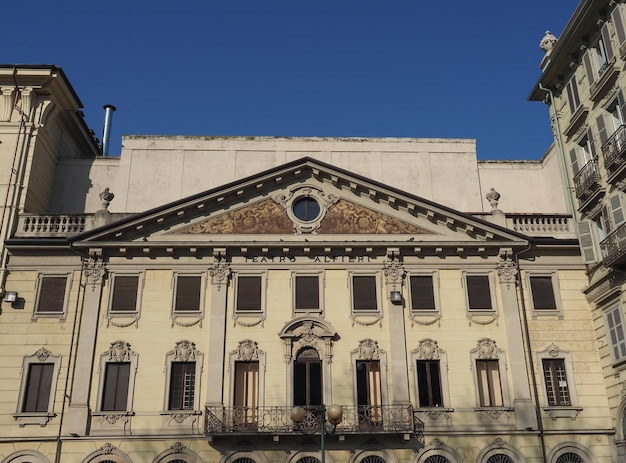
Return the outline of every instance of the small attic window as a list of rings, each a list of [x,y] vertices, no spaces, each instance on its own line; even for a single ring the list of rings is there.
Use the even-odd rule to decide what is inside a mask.
[[[313,198],[308,196],[300,198],[293,202],[292,208],[294,216],[299,220],[305,222],[309,222],[314,220],[318,218],[321,211],[319,203]]]

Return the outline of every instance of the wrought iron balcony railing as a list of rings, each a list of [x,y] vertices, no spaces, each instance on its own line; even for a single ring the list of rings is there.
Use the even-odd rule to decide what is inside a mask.
[[[600,175],[595,160],[591,160],[584,165],[579,172],[575,175],[574,180],[576,196],[579,199],[586,196],[596,188],[599,186]]]
[[[608,266],[626,263],[626,223],[622,223],[619,227],[610,234],[600,243],[604,264]]]
[[[301,424],[294,424],[290,418],[291,407],[206,407],[205,432],[207,436],[242,434],[300,434],[304,427],[312,425],[306,423],[315,423],[315,419],[306,420]],[[380,433],[413,434],[419,439],[423,439],[423,423],[414,413],[411,405],[390,405],[388,406],[343,406],[343,419],[335,428],[335,434],[376,434]],[[307,414],[314,415],[320,413],[320,409],[315,407],[305,407]]]
[[[602,146],[601,150],[604,158],[604,163],[607,170],[611,173],[615,171],[617,167],[623,163],[626,157],[626,126],[622,125],[616,131]]]

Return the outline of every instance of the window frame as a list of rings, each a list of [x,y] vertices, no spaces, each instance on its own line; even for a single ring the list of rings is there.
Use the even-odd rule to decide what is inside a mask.
[[[540,379],[543,384],[543,409],[552,419],[563,418],[575,419],[582,410],[579,403],[575,381],[573,359],[571,351],[563,350],[553,343],[550,343],[544,350],[536,352],[537,364],[541,371]],[[562,405],[550,404],[545,376],[545,368],[544,361],[551,361],[554,360],[562,360],[564,366],[570,403],[569,405]]]
[[[291,273],[292,303],[292,310],[293,314],[324,314],[324,288],[325,284],[324,273],[323,271],[313,272],[294,272]],[[297,281],[299,277],[317,277],[318,281],[318,309],[297,309]]]
[[[240,317],[265,317],[266,313],[267,276],[265,272],[237,272],[237,273],[234,279],[233,290],[233,311],[235,318]],[[246,310],[238,309],[238,302],[239,296],[238,294],[240,286],[239,282],[241,278],[245,278],[247,277],[256,277],[260,278],[260,306],[259,310]]]
[[[559,283],[558,272],[554,271],[547,271],[543,272],[539,271],[526,271],[526,283],[528,290],[528,298],[532,313],[532,317],[535,318],[542,315],[556,315],[563,319],[562,302],[560,296],[560,287]],[[553,295],[555,306],[554,308],[537,308],[535,301],[535,294],[533,290],[532,281],[536,278],[549,278],[551,282],[551,287]]]
[[[203,361],[203,354],[197,350],[193,342],[186,340],[181,340],[176,343],[175,348],[167,353],[165,363],[166,373],[162,416],[163,415],[188,414],[193,415],[201,413],[200,404],[201,384]],[[195,363],[194,382],[194,390],[193,407],[188,409],[170,409],[170,393],[172,382],[172,363]]]
[[[575,72],[568,81],[566,85],[566,92],[567,96],[568,106],[570,110],[570,116],[573,117],[581,106],[580,96]]]
[[[466,310],[469,315],[492,315],[498,312],[497,300],[495,292],[495,281],[493,272],[463,272],[463,285],[465,290]],[[470,302],[468,277],[488,277],[489,290],[490,294],[491,308],[486,309],[484,308],[470,308]]]
[[[172,276],[172,293],[171,314],[172,326],[175,324],[181,326],[193,326],[201,322],[205,318],[206,302],[206,293],[207,279],[206,272],[174,272]],[[179,278],[184,278],[186,277],[195,277],[200,278],[198,309],[196,310],[176,310]],[[196,322],[182,321],[183,320],[189,320],[194,318]]]
[[[439,275],[437,271],[427,272],[409,271],[407,277],[407,284],[408,298],[410,314],[414,316],[417,315],[436,315],[440,313],[440,286]],[[413,307],[413,297],[411,279],[414,277],[430,277],[432,282],[433,299],[434,307],[433,309],[417,309]]]
[[[495,340],[487,338],[483,338],[478,341],[477,347],[470,351],[471,365],[473,372],[476,400],[478,410],[503,409],[507,409],[511,407],[511,401],[509,391],[509,383],[507,375],[507,364],[504,351],[497,347]],[[477,360],[488,360],[497,361],[500,382],[502,401],[502,405],[482,405],[479,381],[477,367]]]
[[[264,406],[265,388],[266,353],[258,348],[258,344],[254,341],[246,338],[238,343],[238,347],[229,353],[229,380],[230,384],[229,391],[229,403],[235,409],[236,383],[237,376],[236,373],[236,367],[238,362],[256,362],[258,366],[258,373],[256,389],[257,395],[257,409],[259,410]],[[254,418],[258,417],[258,410],[256,414],[250,415],[245,414],[247,418]],[[249,420],[248,423],[253,424]]]
[[[123,327],[129,326],[135,323],[139,320],[141,313],[145,276],[145,272],[111,272],[109,279],[110,282],[108,295],[107,316],[107,326],[110,324]],[[137,277],[137,288],[136,295],[135,310],[112,310],[112,308],[115,292],[115,283],[116,279],[121,277]],[[117,323],[112,321],[113,318],[130,318],[134,319],[129,323]]]
[[[73,272],[47,272],[38,274],[36,285],[36,293],[35,302],[33,308],[32,321],[36,321],[40,318],[59,318],[60,321],[65,321],[67,317],[69,302],[69,297],[70,291],[73,281]],[[42,290],[44,285],[43,283],[46,278],[65,278],[65,288],[61,311],[42,311],[38,309],[41,302]]]
[[[388,363],[386,351],[379,348],[377,341],[367,338],[359,341],[357,348],[350,352],[351,368],[352,372],[353,398],[354,406],[359,408],[358,399],[358,391],[357,362],[362,361],[377,361],[379,365],[380,390],[381,406],[383,407],[389,404],[387,368]]]
[[[20,427],[27,425],[35,425],[46,426],[49,421],[57,415],[54,412],[54,405],[56,397],[57,385],[58,377],[60,372],[62,356],[53,354],[44,347],[42,347],[32,355],[23,356],[20,386],[16,412],[14,416]],[[29,374],[31,365],[41,365],[43,364],[52,364],[52,375],[50,383],[50,387],[47,410],[46,411],[26,412],[24,410],[27,391],[29,384]]]
[[[98,373],[99,377],[96,409],[94,415],[114,415],[118,414],[123,415],[132,413],[136,372],[138,364],[138,354],[131,350],[130,344],[120,340],[111,343],[109,349],[101,354],[100,357]],[[103,403],[106,385],[105,380],[108,364],[129,363],[130,367],[129,373],[126,406],[126,410],[103,410]]]
[[[446,351],[440,348],[434,339],[426,338],[419,341],[419,346],[411,352],[411,368],[413,371],[413,380],[415,384],[415,391],[416,397],[415,402],[418,406],[419,410],[428,412],[436,408],[438,409],[449,410],[451,405],[449,392],[448,375],[448,361]],[[420,388],[419,373],[417,367],[417,361],[439,361],[439,371],[442,403],[439,407],[429,406],[422,406],[419,401],[420,393]]]
[[[350,305],[352,318],[360,316],[380,316],[382,309],[382,293],[381,278],[379,272],[354,272],[350,271],[349,274],[350,300]],[[355,293],[354,280],[355,277],[374,277],[374,288],[376,292],[375,298],[377,307],[370,309],[355,309],[355,302],[354,291]]]

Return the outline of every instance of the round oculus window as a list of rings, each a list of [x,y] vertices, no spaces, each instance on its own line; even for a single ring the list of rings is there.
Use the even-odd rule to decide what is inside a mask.
[[[317,201],[309,196],[297,199],[293,204],[292,209],[295,217],[300,220],[306,222],[313,221],[319,216],[320,212],[320,207]]]

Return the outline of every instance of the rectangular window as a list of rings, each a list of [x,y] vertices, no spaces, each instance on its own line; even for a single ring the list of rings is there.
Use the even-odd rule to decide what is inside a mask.
[[[52,381],[54,370],[54,363],[29,364],[25,392],[22,409],[22,412],[29,413],[42,413],[48,412],[49,407],[50,395],[52,387]]]
[[[359,422],[362,425],[374,425],[382,421],[382,398],[381,381],[380,362],[376,360],[357,360],[356,365],[357,391],[357,398]]]
[[[563,359],[543,359],[543,367],[547,398],[549,406],[569,406],[571,403],[565,368],[565,363]]]
[[[262,276],[239,276],[237,279],[236,312],[262,312]]]
[[[316,275],[312,275],[308,276],[295,276],[295,311],[320,311],[320,292],[319,277]]]
[[[493,309],[490,285],[490,279],[488,275],[466,275],[468,306],[470,311],[492,311]]]
[[[176,279],[176,290],[174,308],[174,312],[196,312],[200,311],[202,276],[185,276],[179,275]]]
[[[258,417],[259,395],[259,361],[236,361],[235,366],[234,397],[234,406],[236,410],[234,418],[235,424],[239,429],[252,427],[256,425]]]
[[[138,275],[115,275],[113,279],[113,284],[110,311],[112,313],[136,312],[137,308],[139,277]]]
[[[354,312],[365,311],[378,311],[377,282],[376,276],[354,275],[352,278],[352,288],[353,310]]]
[[[435,302],[433,275],[411,275],[409,279],[410,287],[411,310],[416,311],[433,311],[437,310]]]
[[[168,408],[170,410],[192,410],[194,407],[194,394],[195,384],[196,362],[171,362],[170,382]]]
[[[503,406],[503,399],[498,360],[485,360],[481,359],[476,361],[476,364],[480,406],[484,407]]]
[[[614,362],[626,357],[626,343],[624,329],[623,318],[621,312],[621,306],[617,305],[606,312],[607,325],[608,329],[608,334],[611,346],[611,350]]]
[[[611,13],[611,17],[619,47],[621,48],[626,42],[626,22],[625,20],[626,16],[623,9],[624,8],[622,4],[617,4]]]
[[[35,312],[38,314],[42,313],[61,314],[65,311],[64,310],[65,295],[67,286],[67,276],[41,276],[37,305]]]
[[[534,310],[557,310],[557,305],[551,276],[530,276],[530,284],[532,295],[533,306]]]
[[[129,385],[130,367],[130,362],[121,362],[119,363],[107,363],[105,370],[104,386],[102,394],[102,398],[101,411],[127,411],[127,406]]]
[[[442,389],[440,371],[440,365],[438,360],[417,360],[417,375],[418,381],[419,403],[419,407],[436,407],[443,406]]]

